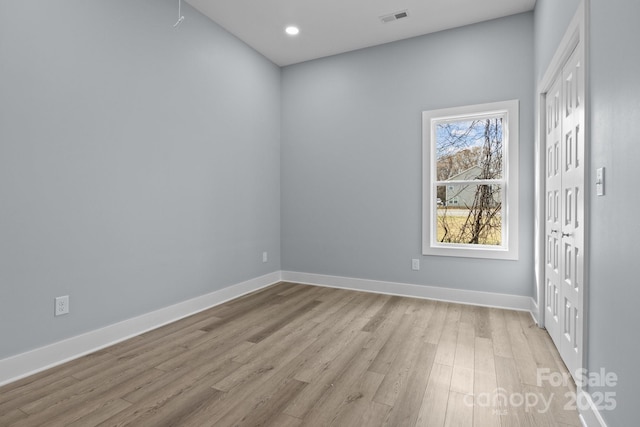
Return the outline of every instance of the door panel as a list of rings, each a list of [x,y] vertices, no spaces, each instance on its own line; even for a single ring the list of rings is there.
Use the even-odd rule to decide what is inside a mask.
[[[561,281],[560,270],[559,249],[562,227],[560,214],[561,170],[561,152],[560,148],[561,130],[560,112],[561,104],[561,83],[558,78],[547,95],[546,99],[547,119],[546,149],[547,157],[546,190],[547,198],[545,233],[547,242],[546,249],[546,261],[545,266],[546,282],[545,325],[557,347],[560,348],[561,342],[558,338],[561,334],[561,318],[559,310],[560,285]]]
[[[582,353],[583,280],[584,274],[584,179],[585,175],[584,164],[584,122],[584,72],[580,49],[576,49],[569,59],[547,95],[546,103],[547,113],[546,156],[546,203],[546,261],[545,324],[565,363],[573,375],[581,367]]]
[[[562,175],[562,189],[570,195],[561,208],[566,212],[562,233],[562,240],[567,256],[563,267],[565,279],[562,283],[561,291],[567,306],[567,331],[563,338],[560,352],[568,368],[573,372],[581,366],[581,349],[583,302],[582,276],[584,240],[584,180],[585,174],[584,163],[579,160],[584,158],[584,142],[583,133],[579,131],[583,127],[584,117],[584,84],[582,59],[578,48],[571,56],[563,70],[564,98],[564,115],[561,126],[565,136],[566,146],[564,163],[566,167]]]

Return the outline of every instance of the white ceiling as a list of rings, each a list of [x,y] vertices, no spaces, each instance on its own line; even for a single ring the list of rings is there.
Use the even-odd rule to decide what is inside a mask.
[[[278,65],[282,66],[439,31],[533,10],[536,0],[185,0],[191,5]],[[381,23],[380,16],[408,10],[408,18],[386,23]],[[300,27],[300,35],[293,37],[285,34],[284,29],[288,24]]]

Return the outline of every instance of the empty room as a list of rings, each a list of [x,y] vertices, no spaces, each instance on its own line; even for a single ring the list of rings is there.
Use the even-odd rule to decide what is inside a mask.
[[[640,60],[638,51],[640,3],[634,0],[404,0],[400,1],[188,0],[0,0],[0,426],[621,426],[636,425],[640,312],[634,305],[640,298],[634,253],[640,230],[632,215],[640,202],[633,189],[640,153]]]

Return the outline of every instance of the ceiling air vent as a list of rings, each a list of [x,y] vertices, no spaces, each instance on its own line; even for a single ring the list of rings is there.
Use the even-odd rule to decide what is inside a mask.
[[[381,16],[380,17],[380,21],[381,19],[382,23],[387,23],[399,20],[408,17],[408,10],[402,10],[404,11],[400,11],[393,13]]]

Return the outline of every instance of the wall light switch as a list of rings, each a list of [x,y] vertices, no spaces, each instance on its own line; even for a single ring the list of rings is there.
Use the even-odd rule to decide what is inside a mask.
[[[596,169],[596,192],[597,196],[604,196],[605,192],[604,186],[605,184],[605,174],[604,167],[603,167]]]

